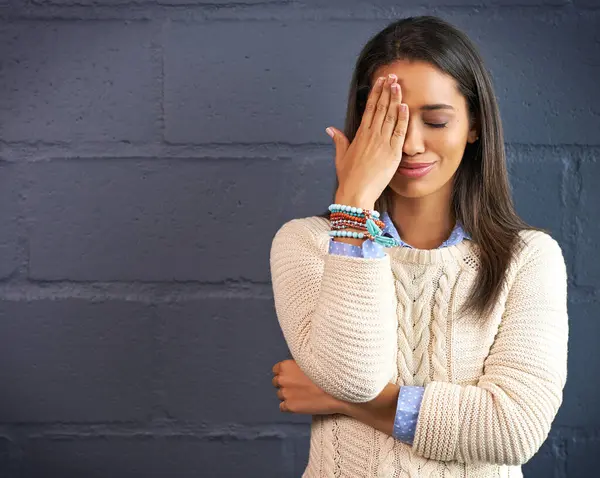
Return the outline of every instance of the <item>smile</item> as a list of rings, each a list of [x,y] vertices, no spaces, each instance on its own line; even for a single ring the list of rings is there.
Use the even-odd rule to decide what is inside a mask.
[[[396,173],[410,178],[419,178],[424,176],[429,173],[432,169],[436,163],[415,163],[411,164],[407,163],[401,163]]]

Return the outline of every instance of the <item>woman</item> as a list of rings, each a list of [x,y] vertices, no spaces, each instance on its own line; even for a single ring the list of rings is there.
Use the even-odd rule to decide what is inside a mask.
[[[510,196],[500,116],[489,76],[475,47],[465,35],[441,19],[429,16],[403,19],[388,26],[368,42],[358,58],[351,85],[344,133],[331,127],[336,148],[337,185],[334,200],[326,215],[290,220],[279,229],[273,240],[270,261],[276,313],[293,358],[274,365],[274,382],[283,412],[313,414],[309,460],[303,477],[522,477],[521,465],[530,459],[544,442],[561,402],[566,378],[568,325],[566,299],[566,268],[559,244],[547,234],[529,227],[515,213]]]

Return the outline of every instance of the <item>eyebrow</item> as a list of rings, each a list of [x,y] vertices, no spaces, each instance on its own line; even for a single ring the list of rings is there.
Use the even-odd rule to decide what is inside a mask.
[[[420,109],[421,110],[429,111],[434,110],[445,109],[449,109],[454,110],[454,109],[451,105],[443,104],[431,104],[427,105],[423,105]]]

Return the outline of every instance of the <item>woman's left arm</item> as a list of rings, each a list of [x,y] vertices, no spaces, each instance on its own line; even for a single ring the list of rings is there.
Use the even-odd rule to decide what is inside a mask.
[[[522,254],[516,277],[508,293],[505,310],[495,339],[484,365],[484,372],[476,385],[461,385],[444,382],[431,382],[426,385],[416,428],[413,450],[423,457],[442,461],[477,462],[517,465],[527,462],[538,450],[546,438],[562,400],[562,394],[567,375],[567,351],[568,331],[566,266],[558,243],[545,233],[528,233],[529,241]]]

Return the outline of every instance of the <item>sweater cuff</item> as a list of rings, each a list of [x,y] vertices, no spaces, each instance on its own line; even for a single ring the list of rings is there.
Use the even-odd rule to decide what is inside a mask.
[[[450,461],[455,459],[455,453],[458,441],[460,423],[459,416],[459,408],[462,389],[460,385],[443,382],[431,382],[426,385],[421,406],[413,445],[413,449],[417,454],[426,458],[442,461]]]

